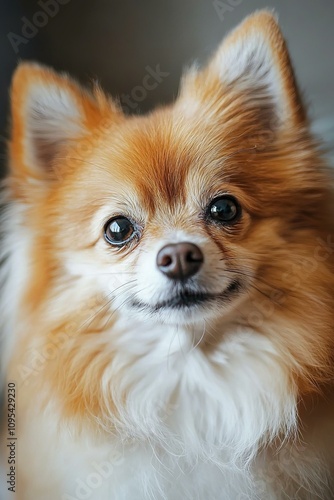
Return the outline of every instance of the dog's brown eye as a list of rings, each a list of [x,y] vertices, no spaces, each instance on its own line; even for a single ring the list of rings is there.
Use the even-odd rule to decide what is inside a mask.
[[[209,207],[209,217],[215,221],[225,224],[230,224],[234,222],[239,218],[241,211],[240,207],[236,199],[230,195],[226,195],[215,199],[211,203]]]
[[[127,218],[122,216],[110,219],[105,226],[104,230],[104,234],[107,241],[109,244],[119,246],[129,242],[137,233],[135,225]]]

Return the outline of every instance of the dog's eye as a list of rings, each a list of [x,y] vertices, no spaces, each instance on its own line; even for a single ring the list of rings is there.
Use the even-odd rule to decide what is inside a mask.
[[[127,218],[123,216],[118,216],[120,217],[115,217],[109,220],[105,226],[104,230],[105,240],[112,245],[120,246],[129,242],[137,233],[135,225]]]
[[[217,222],[225,224],[230,224],[234,222],[239,218],[241,211],[240,206],[235,198],[229,195],[225,195],[220,197],[213,200],[209,206],[208,214],[210,218]]]

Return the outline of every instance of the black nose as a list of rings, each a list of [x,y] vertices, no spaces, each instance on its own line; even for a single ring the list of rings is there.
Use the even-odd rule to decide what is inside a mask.
[[[183,280],[192,276],[198,272],[203,263],[204,259],[203,255],[199,247],[191,243],[185,242],[167,245],[160,250],[157,256],[157,265],[161,272],[171,279],[178,280]]]

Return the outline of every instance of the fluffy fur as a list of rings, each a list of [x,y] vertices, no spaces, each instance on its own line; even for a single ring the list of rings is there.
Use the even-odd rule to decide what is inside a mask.
[[[321,499],[332,499],[334,412],[333,404],[334,242],[331,175],[310,130],[283,39],[273,15],[262,11],[246,19],[223,43],[204,70],[192,69],[185,75],[177,102],[141,117],[128,117],[97,88],[89,94],[67,77],[33,64],[20,64],[12,84],[12,132],[9,146],[10,172],[6,181],[5,262],[1,271],[5,284],[1,305],[6,343],[3,362],[7,378],[17,382],[19,438],[17,499],[21,500],[68,499],[124,500]],[[204,253],[204,266],[192,282],[193,290],[223,296],[206,304],[176,308],[157,307],[182,290],[158,271],[155,255],[167,242],[194,242]],[[112,216],[122,214],[137,222],[142,235],[121,249],[112,248],[103,237],[103,227]],[[219,226],[206,219],[207,207],[214,198],[227,192],[237,198],[242,208],[241,218],[233,226]]]

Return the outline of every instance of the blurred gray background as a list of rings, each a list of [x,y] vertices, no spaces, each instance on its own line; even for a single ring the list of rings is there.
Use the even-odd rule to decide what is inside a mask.
[[[88,82],[95,78],[99,80],[103,88],[119,98],[128,111],[138,113],[147,111],[157,104],[171,101],[177,93],[179,79],[183,68],[195,60],[203,61],[207,58],[227,32],[248,14],[263,7],[274,8],[278,13],[281,26],[288,42],[299,82],[313,119],[315,131],[324,138],[329,149],[334,152],[334,0],[221,0],[144,0],[140,1],[128,0],[0,0],[0,59],[1,63],[0,80],[0,170],[4,172],[5,158],[5,144],[8,131],[8,90],[12,74],[19,60],[36,60],[60,70],[67,71],[82,82]],[[149,72],[156,69],[157,64],[167,76],[161,77],[155,89],[143,90],[144,77]]]

